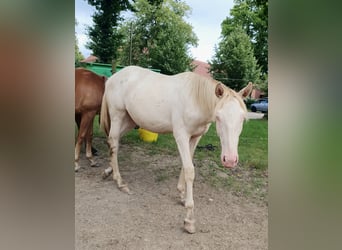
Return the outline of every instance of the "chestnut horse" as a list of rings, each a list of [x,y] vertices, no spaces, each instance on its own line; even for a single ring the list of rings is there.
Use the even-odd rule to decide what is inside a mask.
[[[83,141],[85,141],[86,145],[86,156],[90,162],[91,166],[96,166],[96,162],[93,158],[92,151],[92,147],[93,123],[95,115],[99,113],[101,109],[101,104],[105,86],[106,77],[97,75],[91,71],[87,70],[83,68],[75,68],[75,118],[78,128],[78,133],[75,148],[75,171],[79,170],[80,166],[78,162],[79,160],[80,152]]]
[[[184,223],[185,230],[190,233],[195,233],[193,189],[193,183],[195,175],[193,161],[194,151],[202,135],[207,132],[211,123],[216,121],[216,129],[221,142],[221,161],[224,167],[230,168],[236,166],[238,162],[238,148],[239,136],[242,130],[247,111],[243,98],[248,96],[252,89],[252,83],[250,83],[238,93],[219,82],[190,72],[181,73],[173,76],[168,76],[135,66],[129,66],[112,76],[107,80],[101,108],[101,127],[107,134],[111,152],[111,158],[110,167],[105,170],[104,177],[113,171],[113,177],[121,191],[130,192],[127,186],[122,179],[119,170],[117,157],[120,137],[127,131],[132,129],[137,125],[153,132],[160,133],[173,133],[182,162],[182,166],[177,188],[180,192],[181,199],[187,211]]]

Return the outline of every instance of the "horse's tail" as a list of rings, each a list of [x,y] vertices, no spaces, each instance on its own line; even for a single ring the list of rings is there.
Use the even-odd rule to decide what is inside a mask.
[[[110,123],[110,119],[109,115],[107,102],[106,97],[106,93],[104,93],[102,100],[101,110],[100,115],[100,128],[105,132],[107,136],[109,135]]]

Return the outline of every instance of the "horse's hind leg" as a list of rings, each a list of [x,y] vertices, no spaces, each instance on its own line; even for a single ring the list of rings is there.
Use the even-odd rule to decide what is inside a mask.
[[[90,162],[91,167],[96,167],[98,166],[97,163],[93,157],[92,150],[92,143],[93,131],[93,127],[94,117],[93,117],[90,122],[88,128],[86,138],[86,156],[87,158]]]
[[[80,127],[78,133],[75,149],[75,171],[77,171],[80,169],[79,160],[80,153],[82,144],[85,139],[87,135],[89,125],[91,121],[91,114],[87,113],[82,115],[80,123]]]
[[[81,119],[81,114],[75,114],[75,119],[77,126],[79,132]],[[97,150],[92,146],[91,145],[91,150],[93,155],[97,156],[98,154],[97,155]]]
[[[111,125],[109,134],[108,139],[108,143],[110,148],[111,154],[111,160],[110,164],[113,172],[113,178],[117,183],[119,189],[125,192],[130,193],[128,186],[124,182],[120,174],[119,169],[117,157],[119,146],[119,141],[122,135],[126,132],[134,128],[135,124],[126,112],[117,112],[112,116],[111,121]],[[105,171],[104,176],[111,171],[109,167]]]
[[[75,171],[77,171],[80,169],[79,160],[80,153],[83,140],[84,140],[85,134],[83,133],[85,133],[81,128],[80,124],[81,124],[82,117],[81,114],[77,114],[76,116],[75,114],[75,118],[78,128],[78,134],[76,139],[75,152]]]
[[[79,141],[80,133],[80,127],[81,119],[82,115],[78,113],[77,115],[75,112],[75,121],[77,125],[78,131],[77,130],[77,135],[75,149],[75,171],[78,171],[80,167],[78,161],[79,161],[79,157],[82,144],[82,141]]]
[[[82,115],[78,113],[79,114],[75,114],[75,121],[77,125],[77,126],[79,132],[81,120]]]

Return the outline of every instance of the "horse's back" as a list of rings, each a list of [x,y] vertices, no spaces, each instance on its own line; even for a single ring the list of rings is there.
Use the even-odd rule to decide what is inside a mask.
[[[179,75],[169,76],[154,72],[148,69],[135,66],[129,66],[116,73],[108,79],[106,87],[106,91],[118,93],[117,96],[120,96],[126,100],[132,99],[136,100],[136,98],[142,99],[146,99],[147,103],[150,99],[156,100],[160,99],[167,100],[171,98],[173,92],[177,92],[180,88],[181,82],[175,78]]]
[[[78,88],[91,88],[96,91],[98,91],[103,93],[105,85],[104,86],[105,78],[106,77],[100,76],[89,70],[87,70],[83,68],[78,68],[76,69],[75,70],[75,87]]]

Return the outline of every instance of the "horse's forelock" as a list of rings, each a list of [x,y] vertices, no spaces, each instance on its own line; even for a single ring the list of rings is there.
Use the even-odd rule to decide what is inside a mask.
[[[236,98],[244,112],[247,112],[247,108],[245,103],[244,103],[243,99],[240,94],[233,90],[227,87],[227,88],[229,92],[229,93],[228,97],[232,97]]]

